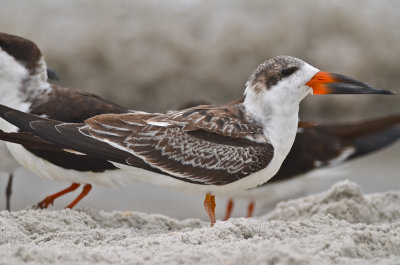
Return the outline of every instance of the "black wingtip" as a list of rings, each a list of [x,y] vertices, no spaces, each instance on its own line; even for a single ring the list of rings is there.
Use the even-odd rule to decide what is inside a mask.
[[[59,124],[60,122],[48,119],[41,118],[40,116],[35,115],[28,113],[22,112],[6,106],[0,104],[0,117],[19,128],[23,131],[29,132],[33,132],[31,127],[30,124],[31,122],[36,121],[46,120],[54,124]]]
[[[13,111],[13,109],[1,104],[0,105],[0,116],[4,119],[5,119],[7,112]]]
[[[349,158],[354,158],[374,152],[388,146],[393,143],[399,140],[400,136],[400,125],[395,126],[385,130],[359,137],[354,139],[353,143],[356,147],[356,152]]]
[[[378,94],[385,95],[396,95],[396,93],[392,91],[383,89],[375,89],[379,91]]]
[[[387,91],[391,94],[388,95],[396,95],[396,93],[392,91]]]

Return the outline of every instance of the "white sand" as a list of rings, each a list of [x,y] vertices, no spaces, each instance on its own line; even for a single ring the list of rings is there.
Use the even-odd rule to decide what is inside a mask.
[[[39,264],[218,264],[384,264],[400,264],[400,192],[389,192],[364,195],[358,185],[352,182],[345,181],[337,184],[326,192],[286,202],[280,203],[274,211],[264,216],[250,219],[236,218],[226,222],[219,221],[213,228],[208,227],[208,223],[197,219],[176,220],[162,215],[148,214],[133,212],[107,212],[87,208],[79,210],[27,210],[12,212],[0,211],[0,264],[20,264],[24,263]]]

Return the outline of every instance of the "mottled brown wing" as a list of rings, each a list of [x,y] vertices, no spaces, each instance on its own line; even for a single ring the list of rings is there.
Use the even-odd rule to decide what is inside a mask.
[[[213,126],[202,123],[204,127],[212,130],[198,129],[185,130],[189,123],[180,124],[176,123],[172,124],[166,118],[158,120],[144,114],[113,114],[111,115],[101,115],[90,119],[86,121],[88,132],[97,139],[109,143],[113,146],[133,154],[132,160],[139,158],[152,167],[182,180],[194,183],[204,184],[223,185],[233,182],[260,170],[266,167],[273,157],[273,146],[265,140],[258,142],[248,139],[247,135],[251,135],[252,131],[247,134],[243,131],[239,132],[238,128],[246,128],[249,124],[226,130],[224,134],[216,133]],[[227,132],[236,137],[226,136]],[[128,165],[131,159],[127,159]]]
[[[267,141],[260,126],[259,126],[246,115],[242,104],[236,104],[232,105],[218,106],[208,105],[204,105],[191,108],[185,110],[170,112],[166,114],[155,117],[148,120],[149,123],[157,124],[157,122],[182,126],[185,131],[192,131],[202,129],[209,132],[213,132],[222,135],[237,138],[245,138],[261,142]]]

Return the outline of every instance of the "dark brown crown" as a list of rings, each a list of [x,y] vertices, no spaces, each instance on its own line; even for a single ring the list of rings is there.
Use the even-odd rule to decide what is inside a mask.
[[[249,83],[254,86],[257,91],[261,90],[263,88],[269,89],[276,84],[281,80],[291,75],[299,69],[303,65],[302,61],[293,57],[280,55],[282,56],[277,56],[271,59],[267,60],[258,67],[250,78]]]
[[[40,49],[36,45],[36,44],[29,40],[16,36],[4,33],[0,33],[0,48],[26,67],[30,72],[32,74],[34,74],[37,66],[42,55]]]

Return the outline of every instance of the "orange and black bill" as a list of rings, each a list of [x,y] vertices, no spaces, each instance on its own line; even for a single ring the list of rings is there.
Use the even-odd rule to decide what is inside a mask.
[[[376,94],[389,95],[393,95],[396,93],[386,90],[374,88],[369,85],[365,83],[351,78],[343,75],[321,71],[313,76],[313,78],[305,84],[313,89],[313,94],[319,95],[330,94]]]

